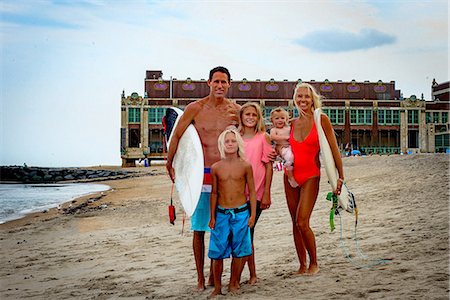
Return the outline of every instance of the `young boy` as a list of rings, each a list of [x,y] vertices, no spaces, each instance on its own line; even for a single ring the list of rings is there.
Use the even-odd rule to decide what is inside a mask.
[[[270,135],[271,139],[275,144],[275,149],[277,153],[281,156],[284,161],[283,164],[286,170],[286,173],[288,177],[288,181],[293,188],[297,187],[298,185],[294,178],[293,173],[293,163],[294,157],[289,143],[290,133],[291,128],[288,124],[289,118],[289,113],[284,109],[280,107],[272,110],[270,116],[273,127],[270,131]]]
[[[210,296],[211,298],[221,294],[221,280],[223,268],[223,259],[232,256],[231,273],[229,288],[230,293],[237,293],[240,287],[238,279],[241,266],[242,257],[251,255],[252,249],[250,234],[250,228],[254,226],[256,211],[256,195],[251,164],[245,161],[243,142],[240,134],[232,129],[227,129],[218,137],[218,144],[221,160],[211,166],[212,188],[210,199],[210,218],[209,227],[211,228],[210,243],[208,255],[213,261],[214,289]],[[250,192],[250,213],[245,194],[246,184]]]

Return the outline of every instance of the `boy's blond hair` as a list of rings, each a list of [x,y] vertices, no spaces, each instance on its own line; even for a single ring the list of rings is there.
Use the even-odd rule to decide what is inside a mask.
[[[261,108],[259,104],[254,102],[246,102],[241,108],[239,114],[240,119],[239,122],[240,122],[238,130],[241,132],[243,131],[242,116],[246,108],[251,107],[255,108],[256,111],[258,115],[258,121],[256,125],[255,131],[256,133],[261,132],[265,132],[265,128],[264,119]]]
[[[272,120],[275,113],[281,113],[285,115],[286,119],[285,125],[289,125],[289,115],[288,111],[287,111],[282,107],[278,107],[274,109],[270,112],[270,119],[273,125],[273,121]]]
[[[239,133],[234,129],[226,129],[219,135],[218,140],[218,148],[221,158],[221,159],[225,159],[225,149],[224,151],[225,145],[225,138],[226,134],[231,133],[235,135],[237,141],[238,147],[237,156],[245,160],[244,144],[243,140]]]

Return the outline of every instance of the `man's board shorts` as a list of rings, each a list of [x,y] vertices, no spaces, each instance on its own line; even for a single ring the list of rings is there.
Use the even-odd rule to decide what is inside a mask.
[[[237,208],[223,208],[219,206],[216,211],[216,222],[213,230],[211,231],[208,255],[209,258],[217,260],[228,258],[231,256],[237,258],[248,256],[252,254],[252,245],[250,235],[250,229],[248,225],[248,221],[250,216],[249,207],[247,203]]]
[[[196,231],[210,231],[209,225],[210,215],[210,203],[211,183],[212,183],[211,179],[210,168],[204,168],[204,176],[202,190],[197,206],[191,218],[191,230]]]

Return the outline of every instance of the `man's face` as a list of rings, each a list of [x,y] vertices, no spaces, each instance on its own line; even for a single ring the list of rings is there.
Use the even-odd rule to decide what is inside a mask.
[[[208,85],[210,88],[210,95],[212,95],[216,98],[224,98],[226,95],[230,86],[230,85],[227,74],[220,72],[215,72],[213,75],[211,80],[208,80]]]

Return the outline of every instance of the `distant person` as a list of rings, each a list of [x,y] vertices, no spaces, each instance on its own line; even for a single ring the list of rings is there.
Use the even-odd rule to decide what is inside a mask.
[[[190,124],[194,125],[200,137],[204,156],[204,176],[202,192],[196,209],[193,214],[191,220],[191,228],[194,232],[193,237],[193,249],[198,279],[197,286],[199,290],[205,290],[204,265],[205,250],[204,241],[205,231],[209,231],[208,225],[210,218],[210,193],[211,189],[210,166],[214,163],[220,160],[220,156],[217,145],[217,140],[220,133],[230,125],[236,125],[238,122],[238,114],[240,106],[227,99],[226,95],[230,86],[230,73],[225,67],[216,67],[210,71],[207,83],[210,89],[209,95],[188,105],[185,109],[173,134],[168,154],[168,158],[166,166],[171,180],[174,181],[176,175],[172,165],[174,156],[176,152],[180,138]],[[208,283],[212,286],[213,282],[212,272],[211,272]]]
[[[285,193],[293,227],[293,236],[298,258],[300,262],[299,274],[308,274],[312,275],[319,272],[319,266],[317,260],[315,236],[310,227],[310,219],[317,197],[319,191],[320,171],[319,152],[320,148],[318,135],[313,114],[314,110],[321,107],[320,95],[316,91],[310,84],[302,83],[296,86],[293,97],[294,103],[299,113],[299,117],[291,123],[292,128],[290,138],[290,142],[294,157],[294,177],[299,186],[294,189],[289,183],[286,175],[284,178]],[[329,119],[325,114],[321,114],[321,124],[331,148],[339,177],[335,194],[340,194],[342,185],[344,181],[343,165],[335,136]],[[306,264],[306,252],[309,256],[309,268]]]
[[[270,114],[270,118],[273,125],[273,127],[270,131],[270,137],[273,142],[275,142],[275,149],[277,153],[283,160],[283,165],[286,171],[287,177],[288,175],[288,180],[292,187],[297,187],[298,185],[295,180],[293,174],[293,163],[294,159],[293,155],[289,141],[291,128],[289,125],[289,114],[286,110],[281,107],[279,107],[272,110]]]
[[[240,288],[239,279],[242,257],[251,255],[252,249],[250,234],[250,228],[254,226],[256,211],[256,196],[253,178],[252,166],[244,160],[244,151],[242,138],[235,130],[227,129],[218,137],[218,147],[222,159],[211,166],[212,181],[212,189],[210,201],[211,205],[209,226],[211,230],[210,243],[208,255],[213,261],[214,289],[210,296],[211,297],[221,294],[222,285],[221,280],[223,269],[223,259],[228,258],[232,255],[231,273],[229,287],[230,293],[237,293]],[[245,193],[247,185],[250,197],[249,204]]]
[[[268,209],[271,204],[271,196],[270,191],[273,173],[272,163],[271,159],[273,155],[273,151],[269,135],[265,131],[265,126],[260,106],[257,103],[249,102],[243,105],[240,111],[239,116],[240,123],[239,128],[240,133],[244,141],[244,146],[246,159],[252,166],[257,200],[255,226],[263,210]],[[243,259],[242,268],[242,272],[247,262],[249,267],[250,277],[247,283],[252,284],[257,282],[256,268],[255,263],[255,251],[253,243],[255,227],[251,228],[252,249],[253,247],[252,255]],[[250,195],[247,191],[247,198],[249,199]]]

